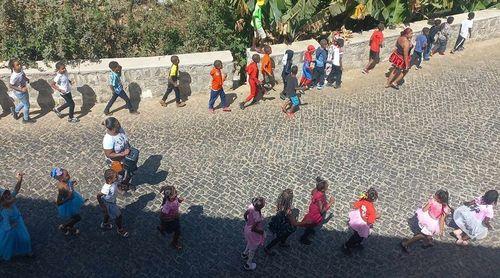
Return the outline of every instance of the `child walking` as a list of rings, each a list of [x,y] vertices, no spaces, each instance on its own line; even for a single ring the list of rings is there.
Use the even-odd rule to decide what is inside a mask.
[[[258,93],[258,89],[261,83],[258,78],[259,71],[258,68],[258,63],[260,62],[260,58],[259,54],[254,54],[252,57],[252,63],[251,63],[246,67],[246,71],[248,75],[248,81],[250,88],[250,93],[243,103],[242,101],[239,105],[242,110],[246,108],[246,104],[252,100],[251,104],[255,102],[256,102],[256,98]]]
[[[421,66],[424,50],[425,52],[428,46],[427,40],[427,36],[429,35],[430,30],[428,27],[424,27],[421,34],[416,37],[416,42],[412,57],[412,65],[415,65],[417,70],[422,68]]]
[[[349,220],[348,225],[353,231],[353,233],[349,239],[342,247],[343,252],[347,255],[352,255],[352,250],[357,247],[360,247],[364,239],[368,237],[375,222],[380,216],[376,211],[373,203],[378,199],[378,192],[373,188],[369,188],[366,192],[362,194],[359,200],[355,202],[353,206],[353,210],[349,214]]]
[[[13,192],[7,189],[0,189],[0,256],[3,260],[8,261],[14,256],[23,255],[28,256],[32,256],[31,239],[21,214],[16,205],[16,197],[20,190],[24,174],[22,173],[17,173],[16,178],[18,179]]]
[[[343,48],[344,40],[340,37],[333,40],[332,45],[329,50],[329,58],[328,62],[331,63],[332,68],[327,78],[327,86],[331,86],[336,89],[341,87],[341,81],[343,69],[342,61],[343,53],[344,53]]]
[[[72,180],[67,170],[59,168],[53,168],[50,174],[52,178],[58,181],[57,185],[58,193],[56,201],[59,217],[65,221],[67,221],[63,224],[59,225],[59,229],[66,235],[72,234],[75,235],[79,235],[79,230],[74,227],[81,219],[80,210],[85,201],[79,192],[74,189],[74,186],[77,185],[77,181]]]
[[[320,45],[316,50],[316,57],[314,69],[313,74],[313,84],[311,85],[316,86],[317,91],[318,90],[322,90],[324,85],[325,77],[325,70],[327,59],[328,54],[327,50],[328,42],[325,38],[320,41]]]
[[[19,104],[14,107],[10,108],[14,119],[16,120],[19,118],[19,114],[22,109],[23,117],[22,124],[31,124],[36,121],[29,117],[29,112],[30,106],[28,89],[27,85],[30,81],[22,69],[22,65],[19,59],[14,58],[9,61],[9,66],[11,73],[9,87],[14,93],[16,97],[19,101]]]
[[[403,240],[400,244],[404,252],[409,253],[409,247],[414,243],[421,240],[425,242],[423,246],[425,248],[433,246],[433,237],[437,235],[442,236],[444,233],[445,217],[450,214],[450,209],[448,205],[449,195],[447,191],[443,190],[438,190],[424,205],[424,206],[416,211],[420,232],[412,237],[411,239]]]
[[[208,107],[210,113],[214,113],[214,105],[216,100],[220,96],[221,101],[222,111],[227,112],[231,112],[226,101],[225,91],[224,93],[223,85],[226,75],[222,71],[222,61],[216,60],[214,63],[214,67],[211,71],[210,74],[212,77],[210,97]]]
[[[247,244],[245,249],[241,255],[242,259],[246,260],[244,267],[246,271],[247,270],[251,271],[256,269],[256,264],[253,259],[257,250],[259,246],[263,246],[265,241],[264,223],[263,223],[264,219],[262,215],[261,211],[265,205],[265,199],[261,197],[256,198],[252,199],[251,205],[249,205],[244,215],[245,222],[244,233],[245,239]]]
[[[176,107],[184,107],[186,104],[182,101],[180,96],[179,81],[179,65],[180,61],[179,57],[174,55],[175,56],[171,56],[171,61],[172,65],[169,72],[167,89],[160,103],[163,107],[166,107],[167,105],[166,101],[169,95],[173,90],[175,94]]]
[[[383,23],[380,23],[377,28],[372,34],[369,42],[370,48],[369,57],[369,61],[365,68],[362,71],[363,74],[368,74],[370,70],[372,70],[380,61],[380,48],[383,47],[384,38],[383,31],[385,27]]]
[[[460,32],[455,45],[451,53],[452,54],[456,51],[460,51],[464,49],[464,44],[466,40],[467,39],[471,37],[471,35],[473,24],[473,20],[475,16],[474,12],[470,12],[467,19],[462,22],[460,28]]]
[[[454,17],[449,16],[447,19],[440,27],[438,33],[435,35],[437,36],[436,45],[431,54],[431,56],[435,54],[435,53],[439,53],[440,55],[444,55],[446,50],[448,41],[450,36],[451,36],[451,25],[454,21]]]
[[[173,233],[173,236],[171,244],[172,247],[178,250],[182,250],[182,246],[179,241],[180,237],[180,225],[179,216],[180,218],[179,208],[180,204],[185,200],[178,196],[175,187],[171,186],[165,186],[162,190],[164,196],[162,202],[160,214],[160,226],[157,226],[157,228],[162,235]]]
[[[299,110],[300,101],[296,91],[305,89],[305,87],[299,87],[298,80],[296,76],[298,72],[298,66],[292,66],[291,73],[287,78],[285,90],[285,94],[288,99],[287,99],[282,107],[282,112],[287,114],[289,117],[293,117],[295,112]]]
[[[484,195],[464,204],[456,209],[453,214],[453,218],[458,228],[454,230],[452,234],[457,238],[456,244],[465,246],[468,245],[470,240],[479,240],[484,239],[487,235],[489,230],[492,230],[491,221],[494,215],[494,206],[496,206],[498,199],[498,192],[495,190],[488,190]]]
[[[61,96],[66,102],[58,108],[54,108],[53,111],[60,119],[62,116],[61,111],[69,107],[69,113],[68,122],[75,123],[79,122],[78,118],[74,117],[75,102],[73,101],[71,89],[71,85],[72,83],[67,73],[66,66],[61,60],[55,64],[56,70],[56,75],[50,85],[55,91],[59,92]]]
[[[311,199],[309,207],[308,212],[303,218],[302,222],[306,228],[303,234],[300,238],[300,242],[305,245],[309,245],[313,242],[308,238],[315,233],[315,228],[322,224],[324,217],[326,213],[334,203],[334,199],[335,198],[331,197],[327,203],[325,194],[328,189],[328,182],[320,177],[316,177],[316,186],[311,195]]]
[[[315,51],[315,47],[313,45],[309,45],[304,55],[304,61],[302,71],[302,77],[300,82],[300,86],[305,86],[310,87],[312,83],[313,73],[314,67],[313,58],[312,54],[313,55]]]
[[[286,50],[282,60],[283,68],[281,76],[283,83],[283,90],[281,94],[280,95],[281,100],[285,100],[286,96],[285,89],[287,85],[287,78],[290,73],[291,75],[291,71],[293,63],[293,59],[294,51],[289,49],[287,50]]]
[[[279,243],[281,247],[287,247],[289,246],[286,242],[289,236],[293,234],[296,230],[296,227],[303,225],[298,222],[295,217],[292,213],[293,205],[293,189],[284,189],[276,201],[276,209],[277,213],[271,219],[269,225],[269,229],[274,233],[275,237],[264,249],[266,254],[272,255],[271,250],[273,247]]]
[[[120,209],[116,203],[116,199],[119,191],[117,186],[118,178],[118,174],[114,171],[110,169],[107,169],[104,174],[105,182],[101,190],[97,195],[97,200],[100,206],[103,211],[103,221],[101,224],[101,229],[108,229],[108,230],[113,228],[111,221],[113,219],[117,227],[118,234],[126,238],[130,235],[124,228],[122,223],[123,219]]]
[[[273,88],[275,84],[275,79],[273,69],[273,62],[270,56],[272,52],[271,46],[267,45],[265,46],[264,47],[264,53],[261,64],[261,70],[263,77],[263,82],[262,80],[263,87],[266,93],[272,89],[274,89]]]
[[[429,61],[430,59],[430,55],[436,41],[436,39],[435,38],[440,29],[441,21],[440,19],[435,19],[433,23],[435,23],[431,27],[427,38],[427,42],[428,44],[424,52],[424,61]]]
[[[107,104],[104,110],[104,115],[111,115],[110,109],[118,97],[122,98],[126,102],[126,106],[131,114],[139,114],[139,112],[133,109],[130,100],[128,96],[124,90],[121,81],[122,68],[117,61],[112,61],[108,64],[111,71],[109,77],[109,87],[112,93],[112,97]]]

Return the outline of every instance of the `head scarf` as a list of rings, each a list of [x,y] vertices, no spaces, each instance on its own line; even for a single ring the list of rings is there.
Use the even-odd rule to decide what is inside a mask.
[[[50,175],[52,178],[57,179],[62,176],[63,172],[63,169],[56,167],[54,167],[51,171]]]
[[[309,45],[307,48],[307,51],[305,53],[305,58],[303,58],[307,61],[312,61],[312,55],[315,50],[315,47],[313,45]]]

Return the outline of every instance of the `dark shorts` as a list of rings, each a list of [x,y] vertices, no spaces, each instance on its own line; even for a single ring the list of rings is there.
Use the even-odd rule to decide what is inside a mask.
[[[180,230],[180,223],[179,218],[176,218],[176,219],[169,221],[167,221],[161,220],[161,229],[167,233],[179,232]]]
[[[371,59],[378,63],[380,60],[379,52],[375,52],[371,50],[370,49],[369,58]]]

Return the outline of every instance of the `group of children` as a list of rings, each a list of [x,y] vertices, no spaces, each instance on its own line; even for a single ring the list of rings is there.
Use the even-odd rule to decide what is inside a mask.
[[[22,216],[16,205],[16,198],[21,189],[24,173],[16,174],[17,182],[13,191],[0,188],[0,259],[8,261],[15,256],[32,256],[31,238]],[[88,199],[84,199],[76,189],[77,181],[72,179],[68,171],[61,168],[53,168],[50,173],[51,177],[57,181],[57,195],[55,203],[58,217],[63,221],[57,228],[66,236],[72,235],[76,236],[80,234],[80,230],[75,225],[81,221],[80,211]],[[123,225],[123,218],[121,210],[117,203],[117,196],[120,191],[120,175],[112,169],[107,169],[104,173],[105,182],[101,190],[95,196],[103,214],[103,220],[99,227],[104,230],[111,230],[116,224],[117,233],[124,238],[129,236]],[[163,235],[173,233],[171,246],[178,250],[182,249],[180,238],[179,205],[185,200],[177,195],[176,189],[172,186],[165,186],[160,190],[163,195],[160,211],[158,231]]]
[[[326,194],[328,187],[328,182],[318,177],[316,181],[316,188],[312,191],[308,211],[299,223],[293,204],[293,191],[289,189],[283,190],[276,202],[276,214],[270,218],[268,228],[275,237],[265,246],[266,237],[264,219],[262,211],[267,201],[262,197],[257,197],[253,199],[244,214],[245,224],[243,233],[246,241],[246,246],[241,256],[244,261],[244,270],[256,270],[256,264],[253,259],[259,247],[264,246],[264,252],[268,255],[274,255],[272,248],[278,244],[283,247],[288,247],[287,240],[299,227],[304,228],[304,232],[300,238],[301,243],[307,245],[311,244],[310,236],[315,233],[316,229],[326,222],[331,216],[325,217],[334,202],[333,196],[327,203]],[[445,217],[452,215],[455,230],[449,234],[456,238],[456,244],[463,246],[468,245],[470,241],[484,239],[492,228],[490,223],[493,218],[494,207],[499,199],[497,190],[488,190],[484,195],[464,204],[453,211],[448,204],[449,200],[448,192],[444,190],[438,190],[422,207],[417,209],[416,214],[419,229],[412,238],[403,240],[400,245],[405,254],[410,252],[410,246],[417,241],[424,241],[423,248],[431,247],[435,236],[443,236],[445,231]],[[381,217],[374,204],[378,197],[378,193],[375,188],[370,188],[354,202],[351,210],[348,215],[348,226],[352,232],[348,240],[342,245],[341,249],[344,254],[350,257],[355,249],[361,249],[363,241],[371,234],[374,224]]]

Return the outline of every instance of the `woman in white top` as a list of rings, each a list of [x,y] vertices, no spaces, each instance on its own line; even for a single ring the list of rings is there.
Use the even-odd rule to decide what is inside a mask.
[[[109,117],[102,123],[106,128],[106,133],[103,139],[103,147],[104,153],[107,159],[111,166],[111,169],[122,176],[121,189],[124,190],[128,190],[130,185],[129,184],[131,178],[131,174],[124,168],[123,163],[124,159],[130,154],[130,146],[128,138],[117,119],[113,117]]]
[[[61,97],[65,99],[65,103],[58,108],[54,108],[53,111],[58,117],[62,117],[61,111],[69,107],[69,115],[68,122],[73,123],[79,122],[78,118],[74,117],[75,104],[72,97],[71,88],[71,80],[70,82],[66,69],[66,65],[60,61],[55,64],[57,74],[54,79],[50,84],[52,88],[56,91],[60,93]]]

